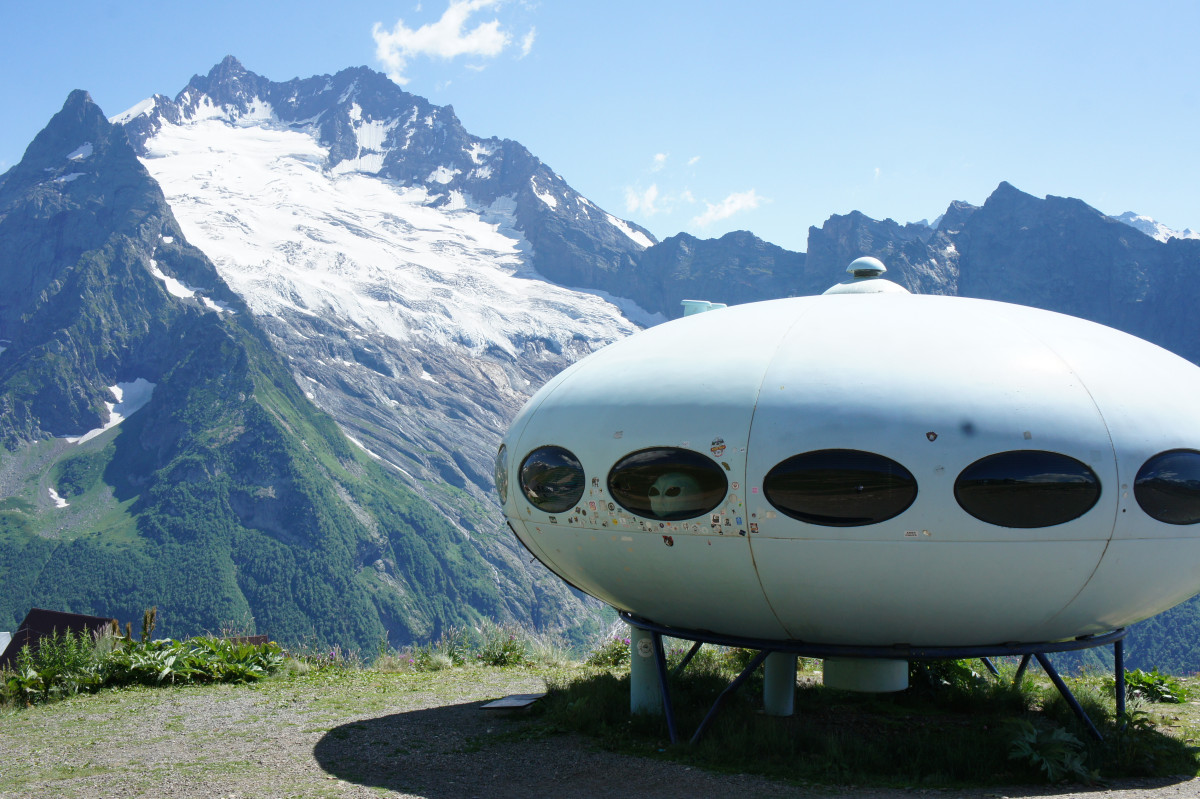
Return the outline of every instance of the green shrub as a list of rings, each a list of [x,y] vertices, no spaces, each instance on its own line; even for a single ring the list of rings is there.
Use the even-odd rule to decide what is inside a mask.
[[[40,639],[36,648],[31,648],[27,643],[18,654],[18,665],[33,668],[40,672],[46,671],[65,672],[78,670],[89,664],[93,660],[94,644],[93,637],[85,631],[73,632],[69,629],[61,634],[55,629],[51,634]]]
[[[1155,667],[1149,673],[1141,670],[1126,671],[1125,678],[1127,695],[1131,698],[1139,697],[1150,702],[1183,704],[1189,696],[1186,688],[1176,677],[1160,674]],[[1114,681],[1110,678],[1108,682],[1110,689]]]
[[[486,620],[480,627],[478,649],[475,655],[476,661],[486,666],[503,667],[526,665],[530,663],[528,636],[523,629],[514,624],[500,625]]]
[[[182,641],[135,641],[106,634],[93,639],[88,634],[55,634],[41,640],[36,648],[24,647],[19,657],[17,670],[0,675],[0,704],[27,705],[61,699],[81,692],[95,692],[107,687],[135,684],[150,685],[217,682],[234,683],[255,681],[280,669],[285,658],[277,643],[254,645],[213,638],[195,638]]]
[[[630,650],[631,642],[629,637],[623,637],[616,635],[610,635],[601,641],[587,656],[584,661],[586,665],[601,668],[615,668],[630,665]]]
[[[1010,734],[1008,758],[1022,762],[1044,775],[1047,781],[1056,783],[1070,779],[1078,782],[1091,783],[1096,781],[1096,776],[1087,770],[1085,763],[1086,753],[1083,741],[1060,727],[1040,728],[1025,719],[1011,719],[1004,722]]]
[[[955,688],[971,691],[986,681],[980,672],[975,669],[971,661],[960,659],[942,659],[938,660],[910,660],[909,669],[910,686],[932,689]]]

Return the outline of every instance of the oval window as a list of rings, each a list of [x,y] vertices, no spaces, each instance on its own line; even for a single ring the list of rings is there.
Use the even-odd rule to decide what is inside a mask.
[[[1058,525],[1082,516],[1098,502],[1101,492],[1100,481],[1091,468],[1076,459],[1058,453],[1034,450],[1025,450],[1000,453],[982,458],[964,469],[955,482],[954,491],[956,500],[965,511],[976,518],[988,523],[1009,528],[1034,528]]]
[[[811,524],[843,527],[873,524],[898,516],[913,503],[917,495],[917,481],[906,468],[892,459],[871,452],[843,449],[831,449],[798,454],[774,466],[764,478],[764,494],[771,504],[786,515]]]
[[[669,521],[693,518],[710,512],[721,503],[727,492],[727,479],[720,466],[701,453],[678,448],[651,448],[632,453],[621,459],[610,471],[608,477],[609,492],[622,507],[637,515],[661,521]]]
[[[494,470],[495,486],[502,506],[507,503],[508,485],[508,461],[506,445],[502,444],[498,451],[496,456]]]
[[[532,451],[522,462],[519,472],[520,485],[525,496],[532,505],[547,513],[559,513],[576,506],[584,491],[585,477],[581,462],[569,451],[559,446],[545,446]]]
[[[1156,520],[1171,524],[1184,525],[1200,522],[1200,452],[1182,449],[1163,452],[1149,459],[1141,468],[1136,477],[1134,491],[1138,503],[1147,514]]]

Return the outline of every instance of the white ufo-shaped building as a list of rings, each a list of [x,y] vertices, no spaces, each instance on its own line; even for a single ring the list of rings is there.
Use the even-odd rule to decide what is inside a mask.
[[[853,645],[963,646],[1054,641],[1110,631],[1158,613],[1200,592],[1200,369],[1155,345],[1098,324],[1024,306],[955,297],[913,295],[867,272],[824,295],[754,303],[686,316],[612,344],[565,370],[536,393],[514,420],[497,457],[497,484],[505,515],[529,552],[569,583],[628,614],[673,628],[763,640]]]

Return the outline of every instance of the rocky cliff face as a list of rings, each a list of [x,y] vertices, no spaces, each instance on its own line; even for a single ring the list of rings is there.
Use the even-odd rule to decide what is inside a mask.
[[[1200,303],[1200,286],[1189,277],[1200,268],[1200,240],[1176,237],[1160,241],[1075,199],[1056,197],[1036,198],[1003,182],[981,207],[953,202],[934,227],[874,220],[858,212],[830,218],[821,228],[810,228],[806,254],[782,251],[748,234],[732,234],[717,240],[696,240],[682,234],[655,245],[640,255],[638,273],[630,276],[628,297],[673,317],[679,315],[678,299],[689,292],[707,300],[737,303],[786,296],[818,294],[843,278],[846,266],[859,255],[878,256],[888,267],[888,278],[917,293],[958,295],[1018,303],[1074,315],[1130,332],[1200,364],[1200,324],[1191,310]]]
[[[0,338],[8,343],[0,358],[0,441],[9,446],[53,435],[82,434],[108,420],[105,402],[113,400],[108,386],[140,375],[154,382],[169,367],[173,356],[163,335],[199,309],[173,302],[147,267],[153,257],[164,268],[210,286],[212,297],[241,306],[209,267],[205,276],[201,253],[184,245],[161,192],[156,191],[123,135],[116,134],[85,92],[73,92],[61,111],[31,144],[23,161],[10,171],[0,193]],[[163,235],[180,242],[163,245]]]
[[[1163,243],[1096,211],[1077,199],[1054,197],[1038,199],[1002,183],[979,211],[971,216],[955,239],[960,255],[959,294],[1021,303],[1079,316],[1141,336],[1196,362],[1200,357],[1196,319],[1188,311],[1198,291],[1187,277],[1200,262],[1200,241],[1174,239]]]
[[[672,319],[681,315],[681,301],[685,299],[708,299],[732,305],[770,297],[793,296],[810,293],[805,268],[807,255],[788,251],[759,239],[747,231],[736,231],[714,240],[701,240],[687,234],[678,234],[655,245],[641,254],[636,268],[624,275],[619,288],[624,296],[635,297],[642,306]]]

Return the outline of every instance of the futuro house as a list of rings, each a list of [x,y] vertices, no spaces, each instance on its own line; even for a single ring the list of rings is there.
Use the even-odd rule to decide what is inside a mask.
[[[671,627],[765,640],[857,645],[969,646],[1008,642],[1049,642],[1112,630],[1161,612],[1200,590],[1200,369],[1155,345],[1098,324],[1029,307],[957,297],[912,295],[861,264],[853,279],[820,296],[754,303],[685,316],[605,347],[559,374],[532,397],[511,425],[497,456],[496,481],[506,518],[529,552],[569,583],[624,612]]]

